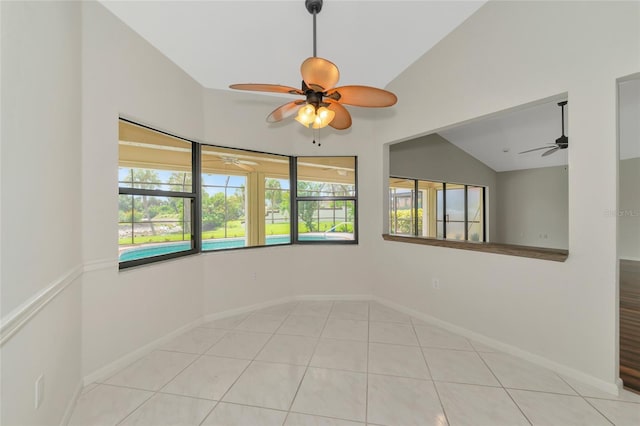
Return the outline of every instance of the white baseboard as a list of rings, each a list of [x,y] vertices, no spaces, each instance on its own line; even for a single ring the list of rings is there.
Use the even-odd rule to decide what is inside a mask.
[[[501,351],[520,358],[586,384],[613,395],[619,395],[619,383],[610,383],[572,368],[527,351],[480,334],[439,319],[388,300],[374,296],[373,299],[379,303],[429,323]]]
[[[105,380],[118,371],[162,346],[181,334],[186,332],[198,326],[203,323],[202,317],[177,329],[164,336],[149,343],[123,356],[115,361],[84,376],[83,380],[84,386],[95,382],[99,382]]]
[[[67,426],[75,409],[76,403],[78,399],[82,392],[83,386],[83,382],[81,379],[78,383],[68,403],[62,418],[60,422],[60,426]]]
[[[447,322],[380,297],[369,295],[299,295],[292,297],[287,297],[228,310],[216,313],[209,314],[166,335],[132,352],[84,377],[84,385],[105,379],[119,370],[163,345],[177,336],[206,322],[222,319],[250,312],[293,301],[326,301],[330,300],[351,301],[374,301],[424,321],[506,353],[510,354],[568,377],[579,381],[613,395],[617,395],[622,383],[619,378],[616,383],[610,383],[546,358]]]
[[[294,299],[290,297],[289,297],[274,300],[206,315],[190,323],[175,330],[170,333],[131,352],[125,355],[113,362],[86,375],[83,380],[85,386],[91,383],[105,380],[116,372],[162,346],[179,335],[207,322],[234,316],[288,302]]]
[[[340,295],[299,295],[294,297],[295,300],[302,301],[368,301],[373,300],[373,295],[361,295],[343,294]]]
[[[280,304],[291,302],[295,299],[291,297],[287,297],[278,299],[237,308],[232,309],[210,314],[206,314],[203,319],[203,323],[243,314],[256,310],[263,309]]]

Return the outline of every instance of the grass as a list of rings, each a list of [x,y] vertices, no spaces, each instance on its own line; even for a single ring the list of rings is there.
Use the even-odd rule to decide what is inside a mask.
[[[134,244],[157,243],[183,241],[182,233],[141,236],[135,236]],[[290,231],[290,227],[289,223],[275,223],[273,224],[266,222],[265,236],[276,235],[288,235]],[[241,221],[229,221],[227,225],[227,238],[240,238],[245,236],[245,228]],[[214,230],[203,232],[202,239],[218,239],[225,238],[225,229],[222,227]],[[333,221],[323,221],[315,232],[323,232],[328,230],[334,226]],[[124,245],[131,244],[131,237],[119,238],[119,244]],[[304,223],[299,223],[299,233],[305,233],[310,232]],[[189,241],[190,235],[185,233],[184,241]],[[348,226],[348,231],[353,232],[353,226]],[[345,230],[337,229],[338,232],[345,232]]]
[[[190,237],[189,233],[185,233],[184,238],[182,233],[170,234],[143,236],[136,236],[134,239],[134,244],[155,243],[169,242],[184,241],[189,241]],[[119,239],[119,244],[122,245],[131,244],[131,237],[124,237]]]

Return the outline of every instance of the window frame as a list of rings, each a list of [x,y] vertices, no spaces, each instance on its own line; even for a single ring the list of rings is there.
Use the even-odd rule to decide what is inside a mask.
[[[157,133],[186,142],[191,144],[191,164],[192,188],[191,192],[121,187],[118,180],[118,195],[170,197],[179,198],[191,201],[191,249],[126,261],[118,261],[119,270],[170,260],[201,253],[210,253],[259,248],[289,246],[296,244],[305,245],[331,245],[358,244],[358,157],[354,155],[312,155],[296,156],[273,153],[206,143],[185,138],[169,132],[158,129],[119,115],[118,120]],[[238,247],[223,248],[215,250],[203,250],[202,231],[202,147],[211,147],[234,150],[251,153],[279,156],[288,160],[289,167],[290,203],[290,239],[288,243],[272,245],[257,245]],[[297,196],[297,158],[313,158],[316,157],[352,157],[354,161],[354,196]],[[354,238],[350,240],[298,240],[298,201],[352,201],[354,206],[353,232]]]
[[[335,245],[354,244],[358,245],[358,161],[358,157],[354,155],[330,155],[314,156],[306,155],[292,158],[290,173],[291,179],[291,217],[296,219],[291,221],[292,229],[292,244],[309,245],[319,245],[330,244]],[[312,157],[335,158],[352,157],[354,160],[354,196],[298,196],[298,183],[297,168],[298,159],[303,158],[314,158]],[[316,201],[320,202],[327,201],[353,201],[354,205],[354,217],[353,230],[354,238],[350,240],[299,240],[299,232],[298,201]]]
[[[287,155],[247,149],[243,148],[231,147],[207,143],[201,142],[203,143],[198,143],[201,159],[202,155],[201,151],[203,147],[209,147],[240,151],[249,153],[269,155],[282,157],[288,161],[290,171],[292,162],[295,157]],[[239,250],[253,249],[257,248],[289,246],[294,244],[292,236],[288,243],[269,245],[266,244],[262,245],[253,245],[238,247],[231,247],[209,250],[202,250],[202,232],[200,232],[200,244],[199,248],[201,253],[212,253]],[[202,185],[200,182],[200,186],[197,188],[200,204],[200,213],[202,210]],[[293,182],[290,173],[288,178],[291,186]],[[290,224],[290,235],[292,234],[293,230],[291,223]],[[293,196],[290,194],[290,204],[292,204]],[[202,172],[200,171],[199,177],[201,178]],[[200,221],[200,225],[202,225],[202,218]]]
[[[199,253],[201,245],[200,230],[201,225],[200,214],[200,206],[198,193],[196,185],[199,185],[200,149],[199,145],[194,141],[160,130],[139,123],[119,116],[118,122],[121,121],[130,124],[177,139],[184,141],[191,144],[191,163],[192,185],[191,192],[174,191],[121,187],[118,181],[118,195],[145,196],[150,196],[180,198],[186,200],[190,200],[191,206],[191,249],[126,261],[119,261],[119,270],[125,269],[138,266],[187,256]]]
[[[387,179],[400,179],[408,181],[413,181],[412,196],[412,214],[415,219],[413,225],[413,229],[411,234],[390,234],[388,235],[409,236],[420,236],[419,229],[418,211],[419,209],[418,202],[419,182],[430,182],[442,184],[442,188],[435,191],[442,191],[442,205],[436,204],[435,210],[436,224],[440,222],[437,218],[441,206],[442,216],[442,237],[438,237],[436,231],[436,237],[426,237],[432,239],[452,241],[469,242],[476,242],[469,239],[469,235],[468,198],[469,188],[477,188],[481,189],[482,199],[482,238],[477,242],[487,242],[486,221],[486,213],[487,209],[486,202],[486,197],[487,187],[479,184],[468,184],[431,180],[403,177],[392,175]],[[464,239],[459,240],[455,239],[447,238],[447,185],[463,186],[463,188],[454,188],[464,190]],[[391,186],[388,184],[389,210],[390,208],[389,217],[391,212],[391,196],[390,192]],[[389,231],[392,231],[390,226]]]

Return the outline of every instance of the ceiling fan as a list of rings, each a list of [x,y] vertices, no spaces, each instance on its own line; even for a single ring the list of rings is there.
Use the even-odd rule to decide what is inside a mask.
[[[313,15],[313,56],[305,60],[301,66],[302,81],[301,90],[293,87],[270,84],[232,84],[230,89],[266,92],[284,93],[303,96],[306,98],[286,103],[277,108],[268,115],[267,122],[273,123],[278,122],[293,115],[297,112],[296,120],[306,127],[317,129],[329,126],[339,130],[344,130],[351,126],[352,120],[348,110],[342,105],[350,105],[364,107],[386,107],[394,105],[397,101],[396,95],[388,91],[368,86],[354,85],[335,87],[339,79],[339,71],[336,65],[331,62],[316,55],[316,16],[321,10],[324,0],[305,0],[306,9]]]
[[[223,155],[216,155],[221,160],[224,165],[231,165],[248,171],[252,171],[256,170],[251,166],[256,166],[260,164],[253,161],[246,160],[242,160],[238,158],[233,156]],[[215,159],[208,160],[203,158],[203,163],[207,163]]]
[[[545,149],[547,150],[541,155],[544,157],[550,155],[559,150],[567,149],[569,144],[568,138],[565,134],[564,127],[564,106],[567,105],[568,101],[563,101],[558,103],[562,110],[561,112],[562,116],[562,136],[556,139],[555,143],[550,143],[545,146],[532,149],[521,152],[518,154],[522,154]]]

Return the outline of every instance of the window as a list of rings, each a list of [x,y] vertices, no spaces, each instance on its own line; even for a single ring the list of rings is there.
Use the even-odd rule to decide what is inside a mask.
[[[355,243],[357,239],[356,157],[298,157],[296,161],[296,190],[294,207],[297,219],[294,223],[295,230],[294,234],[297,242],[328,242]]]
[[[121,267],[133,266],[155,260],[177,257],[197,251],[193,230],[196,194],[192,182],[195,153],[191,142],[140,126],[125,120],[119,120],[119,258]]]
[[[391,234],[423,236],[433,238],[473,241],[486,241],[485,230],[485,187],[478,186],[390,177],[389,182],[389,226]]]
[[[120,269],[201,252],[298,243],[357,243],[356,157],[294,157],[200,144],[137,124],[125,119],[119,119],[119,227],[118,232]]]
[[[289,211],[290,201],[290,157],[212,146],[202,145],[201,195],[202,215],[202,251],[271,245],[291,244],[291,227]]]
[[[415,181],[407,179],[401,179],[391,178],[389,187],[390,193],[390,233],[395,234],[415,235],[415,221],[416,210],[414,205],[415,201]],[[418,209],[418,216],[421,209]]]

